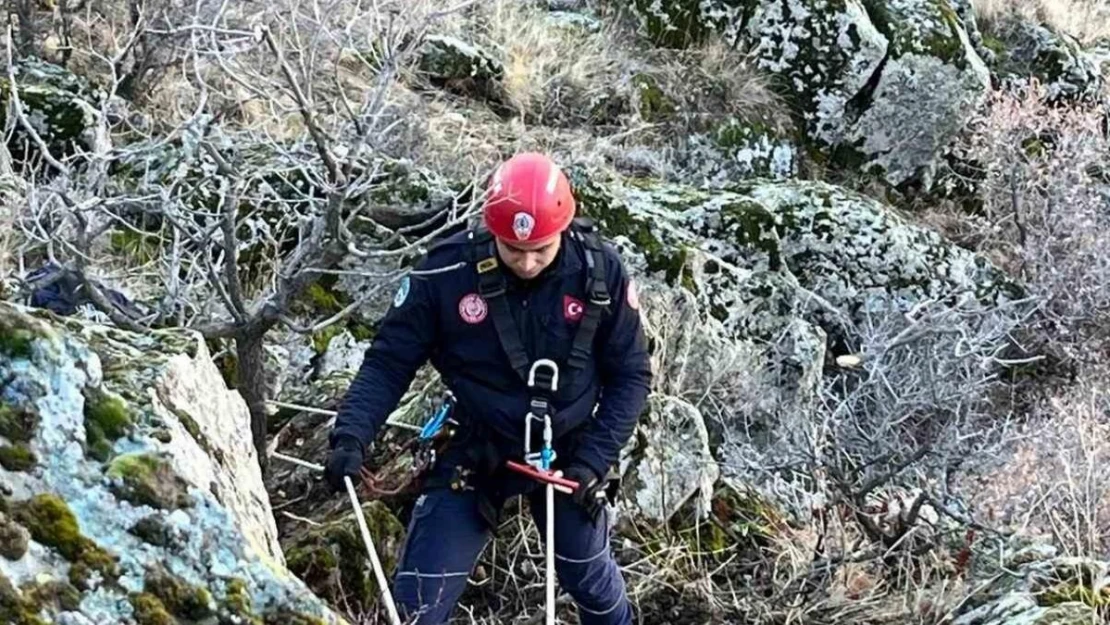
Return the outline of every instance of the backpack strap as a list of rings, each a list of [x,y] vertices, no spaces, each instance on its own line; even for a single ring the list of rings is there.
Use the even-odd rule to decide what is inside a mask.
[[[593,341],[603,313],[611,303],[611,299],[606,281],[606,262],[597,228],[592,221],[584,218],[576,218],[572,224],[571,234],[584,244],[587,267],[585,291],[587,295],[586,308],[573,341],[566,363],[571,375],[583,369],[592,355]]]
[[[470,248],[471,260],[478,272],[478,294],[488,303],[496,332],[512,367],[523,381],[527,384],[531,361],[520,338],[520,334],[510,310],[506,296],[506,281],[498,260],[492,234],[485,227],[480,226],[469,233],[473,244]]]

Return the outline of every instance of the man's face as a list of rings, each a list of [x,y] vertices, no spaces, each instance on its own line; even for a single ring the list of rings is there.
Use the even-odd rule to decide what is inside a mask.
[[[561,236],[557,234],[544,240],[532,242],[510,242],[497,238],[496,243],[498,252],[502,262],[512,270],[514,274],[523,279],[531,279],[535,277],[554,261],[561,243]]]

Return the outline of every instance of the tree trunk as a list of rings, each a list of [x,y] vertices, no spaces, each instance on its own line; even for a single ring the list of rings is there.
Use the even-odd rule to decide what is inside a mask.
[[[246,402],[250,412],[253,443],[259,457],[260,466],[264,475],[268,472],[269,464],[266,452],[268,423],[267,398],[264,364],[264,333],[245,332],[236,337],[236,348],[238,359],[238,390]]]

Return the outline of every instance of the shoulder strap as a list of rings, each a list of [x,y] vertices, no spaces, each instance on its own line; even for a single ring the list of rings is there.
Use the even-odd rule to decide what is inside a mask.
[[[492,235],[483,226],[471,231],[472,244],[470,248],[471,259],[478,273],[478,293],[489,305],[496,332],[512,367],[523,381],[527,384],[531,362],[520,338],[519,331],[510,311],[506,297],[506,281],[498,261]]]
[[[584,243],[587,267],[585,291],[587,295],[586,309],[572,344],[567,363],[568,368],[574,372],[582,369],[591,357],[594,337],[602,316],[602,312],[608,307],[611,301],[606,279],[606,263],[597,229],[593,222],[585,218],[576,218],[572,224],[572,232]]]

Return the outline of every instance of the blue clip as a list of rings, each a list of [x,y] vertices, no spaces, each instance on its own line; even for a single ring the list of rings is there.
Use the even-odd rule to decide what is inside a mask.
[[[444,424],[449,408],[449,402],[444,401],[432,419],[427,422],[423,427],[419,436],[421,440],[425,440],[430,439],[438,433]]]

